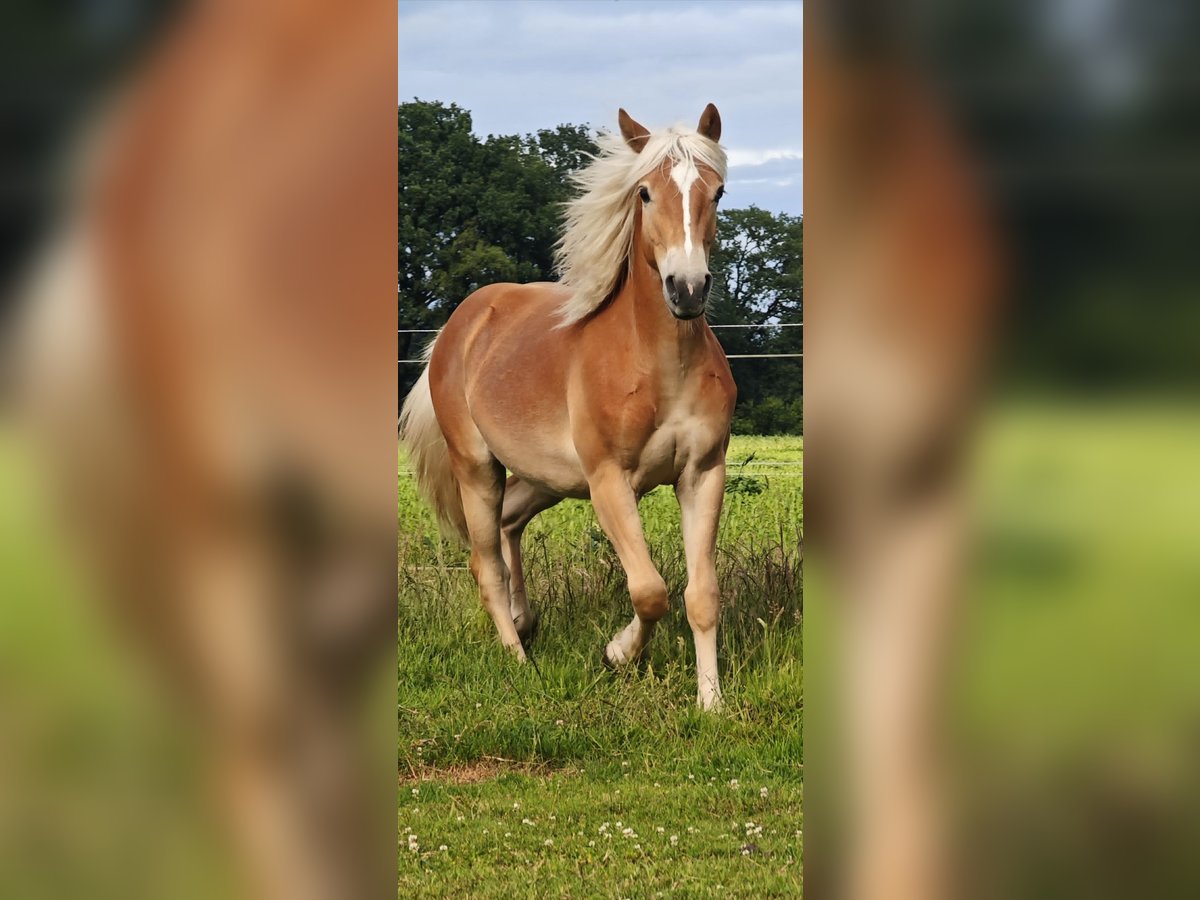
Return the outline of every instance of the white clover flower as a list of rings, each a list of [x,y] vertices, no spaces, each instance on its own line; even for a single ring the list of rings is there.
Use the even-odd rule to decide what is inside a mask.
[[[546,846],[552,846],[553,844],[553,839],[551,838],[547,838],[544,842],[545,847]]]
[[[522,818],[522,824],[524,825],[531,826],[535,826],[536,824],[534,821],[528,818]]]
[[[738,779],[734,778],[729,781],[730,788],[736,790],[740,785]]]
[[[465,816],[463,815],[459,815],[456,817],[456,821],[461,823],[465,821]]]
[[[660,834],[665,833],[665,828],[662,826],[657,826],[656,828],[656,832]]]
[[[677,845],[679,840],[678,835],[672,834],[670,837],[670,842],[672,846]]]
[[[415,787],[411,789],[411,793],[414,798],[415,797],[419,796],[420,790],[419,788]]]
[[[445,853],[448,849],[447,845],[443,844],[439,846],[439,850]]]
[[[760,788],[759,794],[762,799],[767,799],[768,795],[768,788],[764,786]]]

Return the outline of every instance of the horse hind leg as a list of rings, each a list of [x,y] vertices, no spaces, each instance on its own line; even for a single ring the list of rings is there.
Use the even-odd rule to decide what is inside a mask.
[[[452,468],[458,482],[471,546],[470,568],[478,586],[482,604],[493,620],[502,643],[523,661],[526,657],[520,638],[515,627],[510,607],[509,572],[501,550],[500,527],[505,490],[504,468],[489,452],[476,459],[469,459],[451,451]]]
[[[558,503],[560,498],[536,489],[516,476],[510,476],[505,488],[501,520],[501,546],[503,557],[509,571],[510,611],[518,634],[523,644],[527,645],[536,632],[539,617],[530,605],[526,593],[521,552],[521,538],[526,527],[537,514]]]

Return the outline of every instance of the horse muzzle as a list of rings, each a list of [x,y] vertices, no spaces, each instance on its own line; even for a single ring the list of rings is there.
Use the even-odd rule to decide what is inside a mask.
[[[712,276],[706,272],[702,279],[686,278],[669,275],[664,278],[664,296],[670,311],[677,319],[690,320],[703,315],[712,284]]]

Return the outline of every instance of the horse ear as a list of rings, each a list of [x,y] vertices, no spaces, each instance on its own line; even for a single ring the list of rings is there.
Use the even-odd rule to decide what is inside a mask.
[[[721,121],[719,113],[715,105],[710,102],[705,108],[700,118],[697,130],[703,136],[708,138],[714,142],[719,142],[721,131]]]
[[[642,125],[631,118],[622,107],[618,112],[618,117],[621,134],[629,146],[636,152],[640,153],[649,137],[649,131]]]

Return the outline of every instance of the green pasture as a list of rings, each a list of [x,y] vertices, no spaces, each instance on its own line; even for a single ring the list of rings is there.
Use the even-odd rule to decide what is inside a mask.
[[[656,557],[673,589],[674,607],[650,646],[644,671],[613,677],[598,663],[602,642],[631,615],[622,575],[586,504],[564,504],[541,517],[527,536],[531,596],[543,614],[534,667],[519,667],[503,655],[474,596],[462,551],[435,541],[430,520],[400,473],[397,848],[401,896],[794,896],[800,883],[802,784],[798,469],[768,463],[801,461],[800,439],[735,439],[730,476],[720,564],[726,600],[721,659],[727,710],[714,717],[695,712],[691,640],[678,599],[684,575],[670,490],[648,495],[642,506]],[[1101,872],[1096,859],[1125,867],[1133,882],[1106,871],[1107,896],[1196,895],[1158,891],[1194,871],[1200,788],[1194,764],[1200,715],[1200,563],[1194,519],[1200,496],[1200,408],[1141,400],[1103,406],[1044,401],[1011,403],[992,412],[980,448],[975,590],[958,631],[960,652],[952,688],[963,755],[983,817],[976,846],[998,880],[1023,871],[1016,895],[1059,896],[1045,872],[1019,868],[1016,860],[1046,860],[1072,836],[1077,871]],[[199,804],[175,801],[188,792],[177,731],[151,720],[144,675],[95,608],[77,602],[68,557],[41,514],[32,458],[7,431],[0,436],[0,895],[25,897],[222,896],[212,885],[214,854],[200,848]]]
[[[717,559],[724,592],[720,658],[726,709],[715,715],[696,711],[692,640],[680,597],[686,580],[676,501],[670,488],[659,488],[642,499],[641,510],[652,553],[671,590],[672,609],[655,634],[640,670],[614,675],[601,665],[601,647],[632,615],[622,571],[587,502],[567,501],[537,517],[525,535],[524,551],[530,600],[542,615],[531,666],[515,663],[498,645],[492,623],[480,607],[462,548],[443,546],[400,461],[398,694],[399,746],[399,897],[512,897],[797,896],[801,887],[803,765],[800,541],[801,537],[802,438],[734,437]]]

